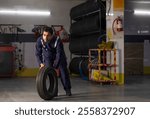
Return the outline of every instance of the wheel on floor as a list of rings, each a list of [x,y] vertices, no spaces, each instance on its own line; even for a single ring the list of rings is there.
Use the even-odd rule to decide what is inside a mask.
[[[58,85],[57,74],[55,70],[53,68],[49,67],[44,67],[40,69],[36,77],[36,85],[37,91],[40,97],[45,100],[50,100],[57,95],[58,91]]]

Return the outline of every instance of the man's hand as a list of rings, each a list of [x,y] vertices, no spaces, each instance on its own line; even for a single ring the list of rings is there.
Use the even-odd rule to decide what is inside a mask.
[[[45,66],[42,62],[40,65],[40,69]]]

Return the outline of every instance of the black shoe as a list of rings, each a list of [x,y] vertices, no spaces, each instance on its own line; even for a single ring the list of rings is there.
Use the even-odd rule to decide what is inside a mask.
[[[56,93],[55,92],[54,97],[57,97],[58,95],[58,93]]]
[[[66,96],[71,96],[72,94],[70,90],[67,90],[66,92]]]

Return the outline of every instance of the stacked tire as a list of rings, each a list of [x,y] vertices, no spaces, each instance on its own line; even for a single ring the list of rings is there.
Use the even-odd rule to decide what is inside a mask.
[[[92,1],[88,1],[81,4],[72,8],[70,12],[70,15],[71,19],[76,20],[76,21],[80,19],[80,16],[82,16],[93,12],[99,10],[100,7],[102,7],[102,9],[106,9],[104,8],[105,6],[101,5],[106,3],[102,3],[101,0],[90,0]]]
[[[69,47],[71,54],[77,55],[79,56],[73,59],[72,60],[70,64],[70,71],[71,73],[80,74],[81,76],[81,72],[79,72],[79,63],[80,64],[88,66],[88,60],[86,60],[86,63],[81,63],[84,58],[83,59],[80,57],[87,57],[89,49],[92,49],[97,48],[98,44],[99,38],[101,35],[106,33],[106,2],[101,2],[101,0],[87,0],[87,1],[79,5],[72,8],[70,12],[71,25],[70,28],[71,38],[70,42]],[[83,69],[85,70],[80,70],[81,71],[85,73],[85,72],[88,72],[88,68],[87,67]],[[85,77],[86,76],[88,76],[88,73],[86,73]]]
[[[81,77],[86,80],[88,78],[86,78],[88,75],[88,58],[86,57],[76,57],[72,59],[70,63],[69,68],[70,72],[74,74],[80,74]]]

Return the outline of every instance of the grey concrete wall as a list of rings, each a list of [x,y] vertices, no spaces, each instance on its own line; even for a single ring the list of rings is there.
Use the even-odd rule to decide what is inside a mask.
[[[149,40],[145,40],[144,45],[144,66],[149,66],[150,68],[150,41]]]
[[[34,16],[28,16],[4,15],[0,15],[0,24],[22,24],[22,28],[26,30],[28,32],[26,33],[31,33],[31,30],[35,24],[43,24],[48,25],[59,24],[64,25],[65,28],[68,32],[69,30],[70,24],[70,20],[69,13],[70,15],[70,10],[72,7],[77,5],[85,1],[86,0],[0,0],[0,9],[11,9],[18,10],[16,9],[35,10],[50,10],[51,12],[51,16],[46,17]],[[26,68],[33,68],[37,67],[37,63],[35,57],[35,43],[25,43],[24,46],[24,64]],[[70,56],[69,45],[70,44],[66,43],[65,42],[64,47],[67,57],[69,63]]]
[[[144,42],[144,66],[150,66],[150,52],[149,54],[150,48],[150,21],[149,23],[150,16],[148,15],[135,15],[134,12],[135,9],[140,9],[140,10],[144,9],[145,10],[149,10],[150,1],[148,0],[139,1],[141,0],[125,0],[125,17],[124,21],[125,35],[128,35],[128,37],[132,37],[131,39],[124,39],[129,41],[131,40],[142,41]],[[134,36],[135,34],[135,38],[133,37],[131,36]],[[137,38],[139,39],[136,39]]]

